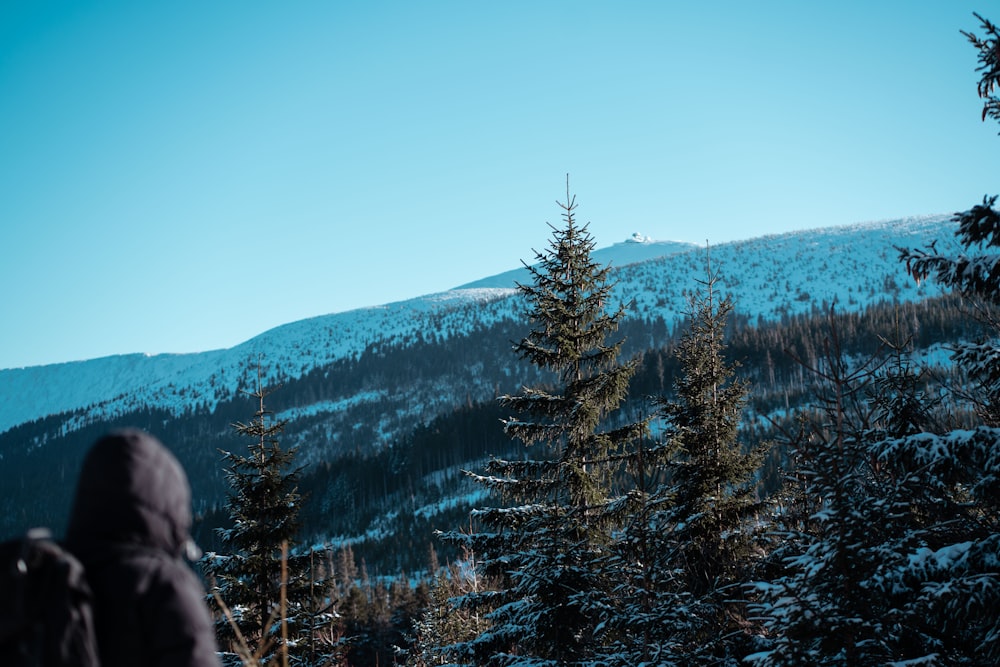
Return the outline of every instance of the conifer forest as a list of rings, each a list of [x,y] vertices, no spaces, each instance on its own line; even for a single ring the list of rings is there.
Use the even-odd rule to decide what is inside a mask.
[[[199,541],[208,553],[200,561],[223,655],[231,665],[374,666],[398,665],[551,666],[973,666],[1000,665],[1000,234],[1000,210],[993,195],[954,215],[955,244],[892,248],[901,281],[935,284],[943,293],[918,303],[887,303],[849,312],[833,304],[778,321],[749,321],[726,290],[726,268],[705,248],[681,327],[658,333],[664,344],[644,346],[653,335],[626,317],[630,304],[613,302],[614,272],[593,259],[594,244],[568,180],[547,244],[525,263],[531,278],[517,285],[524,307],[523,330],[501,323],[475,347],[484,357],[407,363],[493,364],[495,340],[510,343],[499,353],[523,371],[491,401],[469,400],[459,408],[409,430],[393,447],[374,452],[348,448],[335,459],[306,465],[271,409],[284,391],[323,392],[323,377],[291,387],[269,386],[260,374],[239,398],[217,408],[232,427],[217,481],[228,490],[224,504],[199,509]],[[469,500],[424,519],[419,512],[399,516],[390,541],[327,540],[368,521],[390,503],[407,506],[415,480],[432,474]],[[965,36],[977,56],[982,120],[1000,125],[1000,30],[978,15],[979,27]],[[948,340],[949,374],[930,373],[913,351]],[[392,366],[392,348],[380,350],[386,385],[409,369]],[[360,444],[371,438],[361,427],[350,435]]]

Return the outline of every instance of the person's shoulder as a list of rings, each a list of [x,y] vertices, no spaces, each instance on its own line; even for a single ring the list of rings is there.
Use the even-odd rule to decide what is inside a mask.
[[[147,589],[140,601],[141,614],[147,619],[151,630],[148,639],[150,652],[160,658],[156,665],[219,666],[213,621],[206,603],[206,593],[200,580],[185,559],[165,554],[138,556],[134,564],[142,563],[147,569]]]
[[[109,577],[116,581],[115,585],[125,585],[140,596],[155,591],[163,592],[172,588],[191,589],[199,593],[203,588],[199,579],[188,562],[161,549],[146,546],[129,544],[119,544],[102,549],[98,555],[92,552],[85,565],[98,576],[102,578]]]
[[[189,563],[181,557],[172,555],[159,549],[151,548],[136,548],[123,556],[123,561],[128,562],[130,566],[142,570],[147,570],[158,579],[165,580],[169,582],[179,582],[188,585],[194,585],[200,588],[200,581]]]
[[[205,603],[206,593],[201,581],[188,562],[181,558],[162,553],[137,554],[131,557],[131,567],[144,571],[145,583],[145,593],[142,597],[144,606],[155,611],[156,615],[186,619],[183,624],[195,627],[206,625],[211,626],[207,607]]]

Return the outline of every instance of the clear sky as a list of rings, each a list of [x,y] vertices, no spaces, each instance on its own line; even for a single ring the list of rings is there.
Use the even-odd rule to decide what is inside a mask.
[[[965,209],[1000,189],[1000,127],[980,121],[975,52],[958,31],[978,29],[973,10],[999,21],[984,2],[767,1],[461,2],[3,0],[0,17],[0,369],[124,353],[185,352],[230,347],[283,322],[428,294],[515,267],[547,243],[569,172],[581,215],[602,248],[638,232],[656,239],[717,243],[784,231]]]

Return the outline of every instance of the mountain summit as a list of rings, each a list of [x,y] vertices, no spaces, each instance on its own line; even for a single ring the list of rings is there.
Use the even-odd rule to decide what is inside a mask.
[[[199,407],[207,409],[236,394],[243,375],[260,358],[264,359],[272,380],[296,378],[339,361],[355,359],[370,347],[403,346],[432,337],[443,339],[519,318],[520,306],[513,285],[529,278],[523,267],[439,293],[385,305],[320,316],[279,326],[232,348],[190,354],[126,355],[19,369],[0,370],[0,433],[26,422],[65,412],[76,415],[65,424],[67,429],[145,408],[158,408],[177,414]],[[855,310],[884,300],[917,300],[936,293],[935,287],[909,282],[896,258],[895,245],[917,246],[953,238],[954,225],[944,214],[788,233],[711,246],[711,263],[721,269],[725,289],[734,296],[737,311],[753,318],[777,319],[835,302],[840,309]],[[629,316],[649,320],[661,317],[668,325],[679,321],[686,307],[686,294],[696,286],[706,260],[705,248],[692,243],[651,241],[637,233],[632,239],[592,252],[597,261],[616,267],[616,295],[630,306]]]
[[[637,232],[631,238],[606,248],[597,249],[591,254],[595,261],[618,268],[631,264],[658,259],[699,248],[697,244],[678,241],[655,241]],[[489,288],[512,288],[517,284],[530,279],[526,268],[522,267],[481,279],[460,286],[454,289]]]

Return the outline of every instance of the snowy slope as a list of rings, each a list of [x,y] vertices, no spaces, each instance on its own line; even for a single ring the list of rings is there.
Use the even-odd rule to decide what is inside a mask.
[[[698,248],[696,244],[678,241],[655,241],[646,237],[637,232],[625,242],[615,244],[609,248],[595,249],[591,257],[600,264],[609,264],[616,268],[632,264],[666,257]],[[454,289],[485,288],[495,287],[512,288],[518,283],[525,284],[531,280],[529,271],[522,267],[462,285]]]
[[[517,269],[446,292],[387,305],[316,317],[277,327],[233,348],[185,355],[121,355],[86,361],[0,371],[0,432],[27,421],[69,410],[87,408],[89,418],[100,418],[151,405],[179,411],[195,405],[213,406],[220,399],[235,392],[242,378],[261,356],[271,376],[298,377],[314,368],[360,354],[369,344],[408,342],[425,331],[445,338],[501,319],[519,317],[520,302],[511,284],[524,276]],[[856,309],[886,299],[917,300],[937,293],[932,285],[916,286],[903,274],[894,245],[922,246],[936,239],[942,249],[952,242],[955,227],[946,214],[777,235],[713,246],[710,250],[711,264],[722,271],[726,290],[735,295],[737,309],[753,317],[778,318],[834,302],[842,309]],[[657,243],[639,239],[595,251],[596,260],[618,267],[618,298],[630,306],[630,315],[676,322],[686,309],[687,297],[705,274],[706,249],[686,243]]]
[[[429,320],[473,304],[486,304],[508,295],[514,290],[477,289],[446,292],[392,304],[307,319],[276,327],[233,348],[181,355],[122,355],[83,361],[0,371],[0,433],[15,425],[51,414],[92,406],[90,415],[117,415],[150,403],[179,412],[191,405],[212,405],[219,397],[234,394],[241,379],[262,358],[271,378],[279,370],[284,377],[298,377],[309,370],[358,353],[373,341],[400,342],[429,327]]]
[[[912,301],[939,294],[940,290],[932,283],[917,285],[907,277],[898,259],[897,246],[921,247],[937,239],[939,249],[946,250],[954,244],[954,232],[957,228],[948,215],[935,215],[774,235],[724,244],[627,267],[622,272],[626,299],[636,299],[636,312],[668,315],[686,307],[685,294],[697,288],[696,280],[705,278],[706,255],[710,257],[713,270],[721,271],[725,290],[734,296],[737,310],[752,317],[775,319],[835,303],[841,310],[854,310],[886,300]]]

